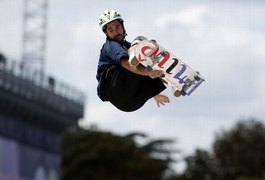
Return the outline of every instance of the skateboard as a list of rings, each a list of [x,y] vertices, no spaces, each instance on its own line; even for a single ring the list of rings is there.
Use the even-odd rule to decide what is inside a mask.
[[[167,84],[175,89],[179,90],[183,96],[187,95],[190,96],[198,87],[202,85],[205,81],[204,77],[170,52],[153,40],[148,39],[143,36],[138,36],[132,43],[130,51],[130,56],[129,63],[134,66],[139,66],[140,63],[145,67],[147,71],[151,71],[155,69],[163,70],[164,74],[161,77]]]

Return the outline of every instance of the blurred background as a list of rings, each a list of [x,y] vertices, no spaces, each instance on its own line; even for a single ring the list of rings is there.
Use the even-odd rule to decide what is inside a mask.
[[[25,180],[38,179],[56,180],[61,179],[239,179],[264,179],[265,161],[265,141],[264,120],[265,95],[264,91],[265,43],[265,2],[258,0],[215,1],[193,0],[180,2],[172,0],[159,1],[159,0],[133,1],[115,0],[111,1],[95,0],[86,1],[82,0],[69,1],[57,0],[0,0],[0,180],[21,179]],[[169,87],[164,93],[169,96],[171,103],[157,109],[154,100],[150,99],[141,110],[130,113],[121,112],[108,102],[101,102],[96,93],[97,82],[95,77],[99,53],[106,37],[98,25],[101,12],[110,8],[120,12],[125,22],[125,27],[128,35],[126,39],[131,42],[136,36],[141,35],[152,38],[202,74],[206,78],[205,86],[201,87],[196,94],[189,97],[174,98]]]

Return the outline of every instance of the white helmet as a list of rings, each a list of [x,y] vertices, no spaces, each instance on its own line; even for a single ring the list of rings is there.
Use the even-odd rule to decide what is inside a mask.
[[[122,24],[123,22],[123,20],[120,14],[116,11],[111,10],[107,10],[100,16],[100,20],[99,24],[103,32],[104,30],[105,32],[105,25],[115,20],[119,20]]]

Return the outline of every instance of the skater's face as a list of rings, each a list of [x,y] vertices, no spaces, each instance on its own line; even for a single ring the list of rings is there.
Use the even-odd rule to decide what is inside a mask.
[[[118,41],[122,41],[124,38],[124,30],[122,24],[118,21],[117,20],[112,22],[111,22],[107,25],[106,30],[106,35],[111,39]]]

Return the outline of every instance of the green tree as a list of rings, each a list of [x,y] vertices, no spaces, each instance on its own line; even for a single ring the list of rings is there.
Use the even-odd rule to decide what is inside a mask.
[[[124,136],[119,136],[111,133],[92,130],[86,130],[81,129],[73,131],[69,131],[64,134],[62,142],[62,179],[68,180],[107,179],[152,179],[161,179],[171,160],[170,153],[172,151],[163,149],[163,144],[173,143],[173,141],[165,139],[163,140],[155,140],[142,145],[137,144],[134,138],[137,136],[146,137],[146,135],[141,133],[134,133]],[[167,158],[156,157],[151,154],[157,152],[165,154]]]
[[[184,173],[172,179],[177,180],[188,180],[186,179],[195,180],[261,180],[265,179],[265,129],[264,125],[260,122],[255,120],[250,120],[246,121],[240,121],[233,127],[229,130],[224,130],[219,132],[216,137],[213,144],[213,151],[209,152],[202,150],[197,149],[194,154],[189,156],[185,158],[185,160],[187,167],[184,172]]]
[[[187,157],[185,159],[187,166],[186,170],[184,174],[185,179],[198,180],[211,179],[215,179],[216,177],[216,165],[215,161],[212,157],[212,155],[207,152],[207,151],[199,149],[196,149],[195,154]]]
[[[247,121],[241,121],[236,124],[232,129],[228,131],[224,131],[216,137],[213,147],[215,158],[219,168],[218,174],[221,179],[235,179],[241,176],[250,177],[262,177],[265,172],[265,129],[264,125],[260,122],[253,120]]]

